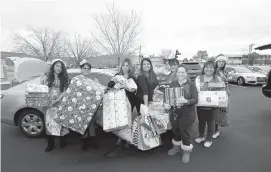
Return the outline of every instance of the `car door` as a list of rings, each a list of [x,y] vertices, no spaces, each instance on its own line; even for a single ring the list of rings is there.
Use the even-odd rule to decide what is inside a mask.
[[[227,67],[226,66],[225,71],[228,72],[228,76],[229,74],[228,78],[228,82],[233,82],[233,69],[231,67]]]

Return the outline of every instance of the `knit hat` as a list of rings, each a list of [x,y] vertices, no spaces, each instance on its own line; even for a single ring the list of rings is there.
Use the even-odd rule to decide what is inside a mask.
[[[65,66],[66,66],[65,62],[63,60],[59,59],[55,59],[50,63],[53,64],[58,61],[62,62],[64,65]]]
[[[224,60],[226,63],[227,61],[227,57],[223,55],[220,55],[216,57],[215,61]]]

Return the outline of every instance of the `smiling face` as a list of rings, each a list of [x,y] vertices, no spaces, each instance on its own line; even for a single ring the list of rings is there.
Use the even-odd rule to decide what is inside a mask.
[[[54,65],[54,71],[56,74],[60,74],[62,71],[62,64],[60,62],[56,62]]]
[[[126,62],[122,65],[121,69],[123,72],[124,73],[128,73],[130,69],[129,68],[129,64],[130,63]]]
[[[210,64],[207,64],[204,69],[204,73],[209,76],[213,75],[215,71],[215,69],[214,65]]]
[[[178,69],[177,67],[177,71],[176,75],[178,80],[181,81],[182,81],[187,78],[187,72],[185,68],[183,67],[179,67]]]
[[[147,61],[145,61],[147,60],[143,61],[143,63],[142,67],[144,72],[149,72],[151,68],[151,64]]]
[[[88,75],[90,73],[91,69],[89,65],[85,64],[86,65],[82,66],[81,70],[81,74],[84,75]]]

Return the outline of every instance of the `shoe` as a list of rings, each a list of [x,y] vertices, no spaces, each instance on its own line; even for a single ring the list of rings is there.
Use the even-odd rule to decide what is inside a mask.
[[[46,135],[47,145],[47,146],[45,150],[45,152],[49,152],[53,150],[55,148],[54,137],[50,135]]]
[[[168,155],[172,156],[180,152],[181,151],[181,147],[180,149],[182,142],[180,141],[175,141],[173,138],[172,141],[173,147],[168,151]]]
[[[199,138],[195,139],[195,142],[199,144],[205,140],[205,138],[203,137],[197,137]]]
[[[217,131],[217,133],[216,131],[212,137],[214,139],[218,137],[219,135],[220,137],[220,131]]]
[[[53,150],[55,147],[51,147],[47,146],[45,150],[46,153],[47,151],[47,153]]]
[[[204,147],[208,148],[212,145],[212,141],[207,141],[204,143]]]

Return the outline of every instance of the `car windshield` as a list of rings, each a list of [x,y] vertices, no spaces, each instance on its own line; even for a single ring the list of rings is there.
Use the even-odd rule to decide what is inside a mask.
[[[236,67],[235,70],[239,73],[253,73],[250,69],[243,67]]]
[[[267,66],[263,66],[259,68],[265,72],[269,72],[269,71],[271,68]]]

